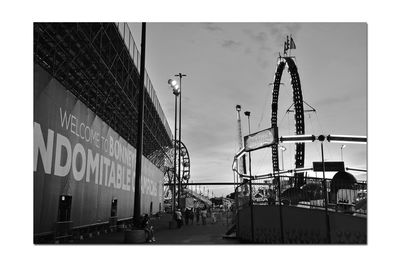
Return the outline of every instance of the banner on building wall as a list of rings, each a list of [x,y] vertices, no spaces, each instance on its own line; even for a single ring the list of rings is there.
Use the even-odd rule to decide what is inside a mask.
[[[69,177],[78,182],[83,182],[130,192],[134,191],[134,181],[136,157],[136,150],[95,114],[46,72],[42,68],[35,66],[34,134],[34,172],[47,174],[55,177]],[[162,172],[147,160],[143,160],[142,194],[162,198]],[[47,74],[48,78],[37,78]]]

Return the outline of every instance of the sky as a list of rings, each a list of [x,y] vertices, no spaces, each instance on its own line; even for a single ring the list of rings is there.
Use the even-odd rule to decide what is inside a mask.
[[[242,135],[248,135],[248,126],[243,111],[250,111],[251,133],[270,127],[272,88],[270,84],[273,80],[277,64],[278,51],[282,54],[283,46],[286,36],[291,34],[296,44],[296,49],[290,52],[295,58],[299,73],[304,101],[318,111],[305,113],[305,126],[306,134],[319,134],[367,135],[367,25],[363,23],[147,23],[146,40],[146,68],[172,130],[174,126],[174,97],[166,81],[179,72],[186,74],[182,81],[182,139],[189,151],[191,163],[191,181],[196,182],[233,182],[232,161],[238,147],[236,115],[235,106],[239,103],[242,107]],[[292,90],[288,73],[285,69],[282,79],[284,85],[280,88],[278,118],[279,135],[295,135],[293,113],[285,114],[292,102]],[[346,167],[367,169],[367,146],[358,144],[346,144],[343,155]],[[272,172],[271,150],[267,148],[252,153],[252,169],[254,175]],[[306,143],[305,167],[312,167],[312,161],[321,161],[320,143]],[[339,161],[341,157],[341,144],[327,143],[324,145],[325,161]],[[284,169],[294,169],[294,144],[285,144],[287,149],[284,153]],[[130,23],[131,31],[140,50],[141,23]],[[224,187],[211,187],[205,187],[217,195],[225,195],[232,192],[232,186]],[[365,174],[353,172],[356,177],[365,178]]]

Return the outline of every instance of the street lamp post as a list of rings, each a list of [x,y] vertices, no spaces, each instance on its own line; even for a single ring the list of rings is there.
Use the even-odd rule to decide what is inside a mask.
[[[324,141],[326,137],[324,135],[320,135],[319,137],[318,135],[318,139],[321,143],[321,154],[323,174],[323,184],[325,207],[326,226],[327,232],[327,239],[328,243],[331,243],[331,237],[330,222],[328,210],[328,196],[326,180],[325,173],[326,172],[325,167],[325,162],[323,145],[323,141]]]
[[[173,183],[172,208],[173,213],[175,212],[176,196],[176,173],[177,175],[176,166],[176,157],[177,151],[176,153],[177,133],[177,99],[180,92],[179,86],[175,80],[170,79],[169,78],[168,83],[173,90],[173,94],[175,95],[175,119],[174,138],[174,179]]]
[[[281,151],[281,155],[282,167],[282,171],[284,171],[284,161],[283,152],[286,151],[286,147],[281,145],[279,145],[279,147]]]
[[[343,161],[343,150],[346,146],[347,145],[342,145],[341,148],[341,161]]]
[[[251,152],[248,152],[249,160],[249,173],[250,177],[249,182],[249,202],[250,206],[251,224],[251,232],[252,242],[254,242],[254,214],[253,210],[252,187],[252,178],[253,180],[251,169]],[[248,125],[249,135],[251,134],[250,121],[250,111],[245,111],[244,113],[246,117],[247,115],[248,121]]]
[[[182,111],[181,113],[182,93],[182,77],[186,77],[187,75],[180,73],[179,73],[174,76],[179,77],[179,86],[181,91],[179,95],[179,140],[178,155],[179,153],[178,162],[178,208],[180,208],[181,186],[181,162],[181,155],[180,157],[181,151],[181,131],[182,133],[181,126],[181,117]]]

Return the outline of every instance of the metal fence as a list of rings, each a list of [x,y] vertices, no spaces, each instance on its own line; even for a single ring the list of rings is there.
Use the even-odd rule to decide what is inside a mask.
[[[250,206],[250,194],[251,196],[253,205],[279,205],[279,199],[282,205],[289,206],[294,206],[304,208],[325,209],[325,202],[324,179],[312,177],[302,177],[301,180],[295,176],[283,176],[279,176],[258,180],[244,182],[235,189],[236,201],[236,205],[239,210],[246,206]],[[367,182],[332,181],[331,179],[326,179],[326,191],[328,200],[327,205],[327,210],[332,211],[352,214],[367,215]],[[279,184],[280,186],[280,196],[279,193]]]

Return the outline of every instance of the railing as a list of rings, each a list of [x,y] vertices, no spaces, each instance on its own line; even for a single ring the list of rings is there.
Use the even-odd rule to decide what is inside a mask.
[[[129,27],[127,23],[115,23],[123,40],[136,67],[139,73],[140,71],[140,54],[134,40]],[[156,109],[163,124],[166,129],[169,136],[172,140],[172,132],[169,126],[168,122],[159,102],[156,92],[148,75],[147,71],[145,71],[145,83],[144,85]]]
[[[280,199],[282,205],[289,206],[294,206],[304,208],[319,209],[323,210],[325,207],[324,179],[320,178],[313,178],[309,177],[303,178],[301,187],[296,177],[292,176],[280,176],[281,195]],[[328,203],[327,207],[329,211],[339,212],[351,214],[367,215],[367,182],[357,182],[353,183],[347,182],[336,182],[332,183],[330,179],[326,179],[326,183],[328,198]],[[260,180],[253,180],[251,185],[252,191],[252,197],[253,205],[279,205],[278,175],[274,178],[268,178]],[[249,182],[244,182],[236,188],[235,192],[236,198],[236,205],[240,209],[250,204],[250,186]]]

